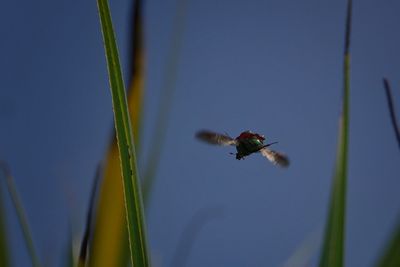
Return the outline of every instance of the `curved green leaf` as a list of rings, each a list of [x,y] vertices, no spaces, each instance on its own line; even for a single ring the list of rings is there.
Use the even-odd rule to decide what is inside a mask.
[[[136,158],[126,96],[121,71],[117,47],[107,0],[97,0],[105,48],[114,113],[114,119],[122,173],[127,224],[132,266],[150,266],[145,231],[145,224],[142,199],[136,162]]]
[[[115,136],[115,132],[113,132],[111,141],[105,157],[104,164],[103,178],[99,191],[98,202],[95,215],[93,229],[93,235],[90,249],[89,266],[100,267],[117,266],[126,267],[129,260],[129,246],[127,230],[125,224],[125,206],[123,198],[123,189],[119,159],[119,154]],[[145,56],[143,34],[143,15],[142,0],[135,0],[132,6],[132,23],[133,23],[131,39],[131,62],[130,67],[131,79],[127,97],[130,118],[133,132],[135,139],[134,141],[137,154],[140,154],[139,148],[142,111],[143,107],[145,67]]]

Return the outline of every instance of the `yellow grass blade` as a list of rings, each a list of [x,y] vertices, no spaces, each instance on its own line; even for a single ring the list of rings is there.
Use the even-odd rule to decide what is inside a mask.
[[[119,164],[118,149],[116,142],[113,142],[105,159],[104,178],[100,191],[96,220],[94,227],[93,240],[91,250],[91,255],[89,261],[89,266],[103,267],[114,266],[121,266],[120,258],[121,260],[124,246],[124,241],[127,245],[128,239],[125,224],[123,194],[121,172]]]

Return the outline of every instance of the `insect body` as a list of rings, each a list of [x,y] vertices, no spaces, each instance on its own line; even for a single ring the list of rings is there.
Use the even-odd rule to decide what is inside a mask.
[[[197,138],[210,144],[225,146],[230,145],[234,145],[237,151],[236,155],[236,159],[240,160],[249,155],[253,153],[259,152],[270,161],[274,164],[278,165],[282,167],[286,167],[289,165],[289,161],[287,157],[283,154],[269,149],[268,147],[277,142],[266,144],[264,144],[265,138],[264,136],[250,131],[246,131],[242,132],[239,136],[235,138],[231,138],[230,136],[209,131],[203,130],[204,131],[199,131],[196,135]]]
[[[236,158],[239,160],[253,153],[257,152],[266,146],[262,142],[266,139],[262,136],[257,134],[255,134],[249,131],[246,131],[242,133],[235,139],[236,141],[236,150],[237,148]]]

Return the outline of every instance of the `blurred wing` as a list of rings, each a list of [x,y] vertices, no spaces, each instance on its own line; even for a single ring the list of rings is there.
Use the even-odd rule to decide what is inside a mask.
[[[210,144],[217,145],[225,146],[232,145],[236,145],[236,140],[226,135],[224,135],[217,133],[209,131],[204,130],[196,133],[196,137],[200,140],[206,142]]]
[[[288,167],[289,165],[289,160],[287,156],[278,152],[271,150],[267,148],[262,148],[260,151],[261,154],[265,157],[271,162],[276,165],[278,165],[281,167]]]

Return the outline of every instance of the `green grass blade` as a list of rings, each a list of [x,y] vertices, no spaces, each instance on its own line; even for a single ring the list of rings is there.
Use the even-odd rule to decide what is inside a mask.
[[[3,192],[1,186],[0,187],[0,266],[4,266],[5,267],[9,266],[9,258],[8,241],[6,227],[6,221],[5,212],[3,204]]]
[[[9,192],[19,220],[27,248],[29,254],[34,267],[38,267],[41,266],[40,262],[35,249],[33,240],[28,222],[24,209],[15,185],[14,180],[8,167],[5,162],[0,162],[0,166],[5,176]]]
[[[343,71],[344,69],[342,110],[339,122],[339,139],[333,181],[328,218],[326,224],[324,240],[319,266],[324,267],[339,267],[343,266],[344,258],[345,230],[346,196],[348,144],[349,106],[350,76],[350,54],[349,50],[350,44],[351,20],[352,6],[352,1],[348,0],[347,5],[346,27]]]
[[[96,212],[93,225],[93,232],[90,250],[89,266],[100,267],[118,266],[125,267],[129,261],[130,257],[128,235],[126,226],[124,197],[121,172],[118,148],[115,136],[115,131],[113,131],[112,138],[107,152],[105,156],[103,176],[98,198]],[[140,141],[141,125],[144,103],[145,61],[146,57],[143,37],[144,33],[142,0],[135,0],[132,4],[132,22],[131,26],[132,32],[130,47],[131,47],[131,59],[130,68],[131,80],[127,95],[128,105],[132,128],[135,139],[134,141],[136,154],[140,156]]]
[[[393,232],[390,240],[386,246],[384,251],[376,265],[378,267],[399,266],[400,266],[400,222],[399,222]]]
[[[97,0],[105,48],[113,106],[115,126],[120,159],[123,182],[125,206],[132,265],[136,267],[143,266],[149,266],[149,261],[145,231],[145,224],[141,192],[136,164],[136,158],[126,96],[121,71],[116,43],[108,4],[107,0]]]

